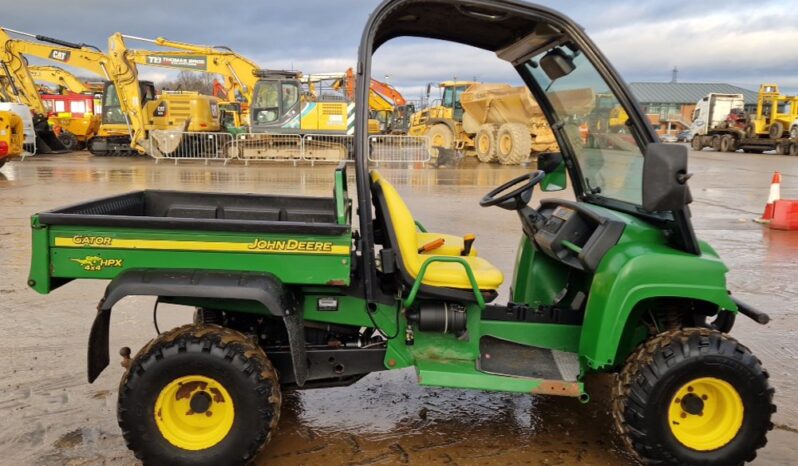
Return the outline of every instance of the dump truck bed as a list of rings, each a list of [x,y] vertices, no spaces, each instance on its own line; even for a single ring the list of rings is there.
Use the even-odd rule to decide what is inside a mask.
[[[336,189],[336,196],[330,198],[252,195],[144,190],[92,201],[34,215],[32,219],[33,245],[30,285],[39,292],[45,293],[75,278],[112,279],[126,269],[190,269],[272,273],[285,283],[309,285],[326,284],[347,285],[350,279],[350,256],[351,246],[350,207],[344,191]],[[292,267],[285,267],[285,259],[290,256]]]

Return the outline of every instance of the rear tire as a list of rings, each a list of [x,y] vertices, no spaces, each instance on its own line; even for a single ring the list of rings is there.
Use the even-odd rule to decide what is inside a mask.
[[[504,165],[519,165],[528,161],[529,159],[532,147],[532,138],[526,125],[518,123],[506,123],[501,126],[497,134],[497,157],[499,162]]]
[[[701,151],[703,148],[702,137],[699,135],[695,135],[697,136],[694,136],[691,142],[691,146],[693,150],[697,151]]]
[[[774,151],[775,155],[785,155],[789,149],[788,146],[790,145],[787,143],[777,143],[775,146]]]
[[[784,128],[783,124],[779,122],[774,122],[776,123],[771,124],[769,130],[769,137],[772,139],[778,139],[782,137],[784,132]]]
[[[720,145],[720,152],[736,152],[734,137],[730,135],[726,135],[721,138]]]
[[[496,146],[497,134],[496,125],[490,124],[484,124],[479,129],[475,138],[475,150],[479,161],[487,163],[497,161]]]
[[[127,445],[144,464],[173,465],[244,465],[250,462],[268,442],[277,425],[280,411],[281,397],[276,372],[262,350],[241,333],[214,325],[186,325],[167,332],[154,339],[136,355],[120,384],[118,404],[118,420]]]
[[[767,432],[772,429],[771,416],[776,409],[772,402],[774,391],[769,385],[767,372],[747,348],[728,336],[707,328],[687,328],[668,331],[651,338],[630,355],[613,388],[613,416],[617,427],[628,447],[646,464],[688,465],[709,464],[740,465],[755,458],[757,450],[765,445]]]
[[[793,156],[798,156],[798,143],[792,142],[789,146],[789,148],[788,155]]]
[[[711,146],[714,150],[720,152],[721,150],[721,137],[716,135],[717,136],[713,136]]]

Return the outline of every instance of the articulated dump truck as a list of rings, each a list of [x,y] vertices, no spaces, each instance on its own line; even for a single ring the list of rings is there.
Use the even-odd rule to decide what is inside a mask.
[[[465,112],[463,118],[463,129],[468,136],[473,135],[473,145],[478,158],[484,162],[498,161],[503,164],[513,165],[527,162],[532,154],[558,150],[553,134],[539,106],[526,87],[513,87],[507,84],[473,84],[462,94],[461,103]]]

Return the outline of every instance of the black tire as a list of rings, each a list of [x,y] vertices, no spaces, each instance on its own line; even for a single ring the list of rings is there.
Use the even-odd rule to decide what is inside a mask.
[[[186,325],[167,332],[152,340],[136,355],[120,383],[118,403],[118,421],[127,445],[145,465],[245,465],[252,461],[269,440],[277,425],[280,412],[281,398],[277,375],[269,360],[262,350],[241,333],[214,325]],[[184,416],[205,414],[209,418],[216,412],[217,416],[234,416],[222,438],[196,448],[184,448],[167,439],[160,426],[166,420],[166,404],[156,412],[156,402],[169,403],[191,403]],[[224,392],[199,382],[175,383],[186,377],[203,377],[223,388],[232,402],[232,415],[226,409]],[[163,394],[170,394],[169,387],[178,387],[174,397]],[[195,408],[195,400],[201,405],[200,409]]]
[[[720,152],[735,152],[736,150],[734,137],[730,135],[726,135],[721,138],[720,143]]]
[[[75,135],[69,131],[63,130],[58,136],[59,140],[67,150],[72,151],[77,150],[80,144]]]
[[[778,139],[782,137],[784,132],[784,128],[783,124],[779,122],[774,122],[776,123],[771,124],[769,130],[769,137],[772,139]]]
[[[474,139],[475,151],[479,160],[486,163],[497,161],[496,148],[496,125],[490,124],[483,124],[479,129]]]
[[[693,150],[697,151],[701,151],[703,149],[702,136],[698,135],[694,136],[691,142],[691,146]]]
[[[787,143],[777,143],[774,148],[774,151],[775,155],[785,155],[789,149],[789,144]]]
[[[526,124],[517,123],[505,123],[499,129],[497,135],[497,158],[500,164],[505,165],[519,165],[529,161],[532,148],[532,137]]]
[[[7,157],[3,157],[5,158],[0,158],[0,168],[1,168],[5,165],[7,161]]]
[[[711,147],[716,151],[720,151],[721,149],[721,137],[716,135],[712,137]]]
[[[793,156],[798,156],[798,143],[794,142],[789,145],[788,154],[788,155]]]
[[[630,355],[613,388],[613,416],[617,427],[629,449],[647,464],[684,465],[740,465],[755,458],[757,450],[765,445],[767,432],[772,429],[771,416],[776,409],[773,400],[774,391],[768,383],[768,373],[746,347],[732,338],[717,331],[705,328],[687,328],[668,331],[648,340]],[[674,429],[682,429],[677,421],[669,420],[669,411],[674,403],[679,403],[677,410],[694,411],[695,404],[685,407],[688,395],[700,405],[692,415],[682,411],[681,417],[698,416],[699,422],[703,415],[705,395],[700,389],[693,392],[691,384],[699,383],[702,378],[727,384],[738,397],[743,408],[739,427],[730,439],[718,447],[701,451],[686,446],[674,435]],[[689,392],[681,401],[678,397],[680,392],[684,393],[685,386]],[[699,435],[708,435],[701,430]]]
[[[792,126],[790,130],[790,138],[794,139],[798,139],[798,126]]]

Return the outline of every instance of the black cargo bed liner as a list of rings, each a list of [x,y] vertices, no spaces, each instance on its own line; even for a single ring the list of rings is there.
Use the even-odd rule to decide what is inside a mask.
[[[95,200],[39,214],[40,223],[47,225],[58,225],[191,230],[339,235],[349,232],[350,226],[336,223],[335,199],[331,198],[218,193],[148,190],[144,190]]]

